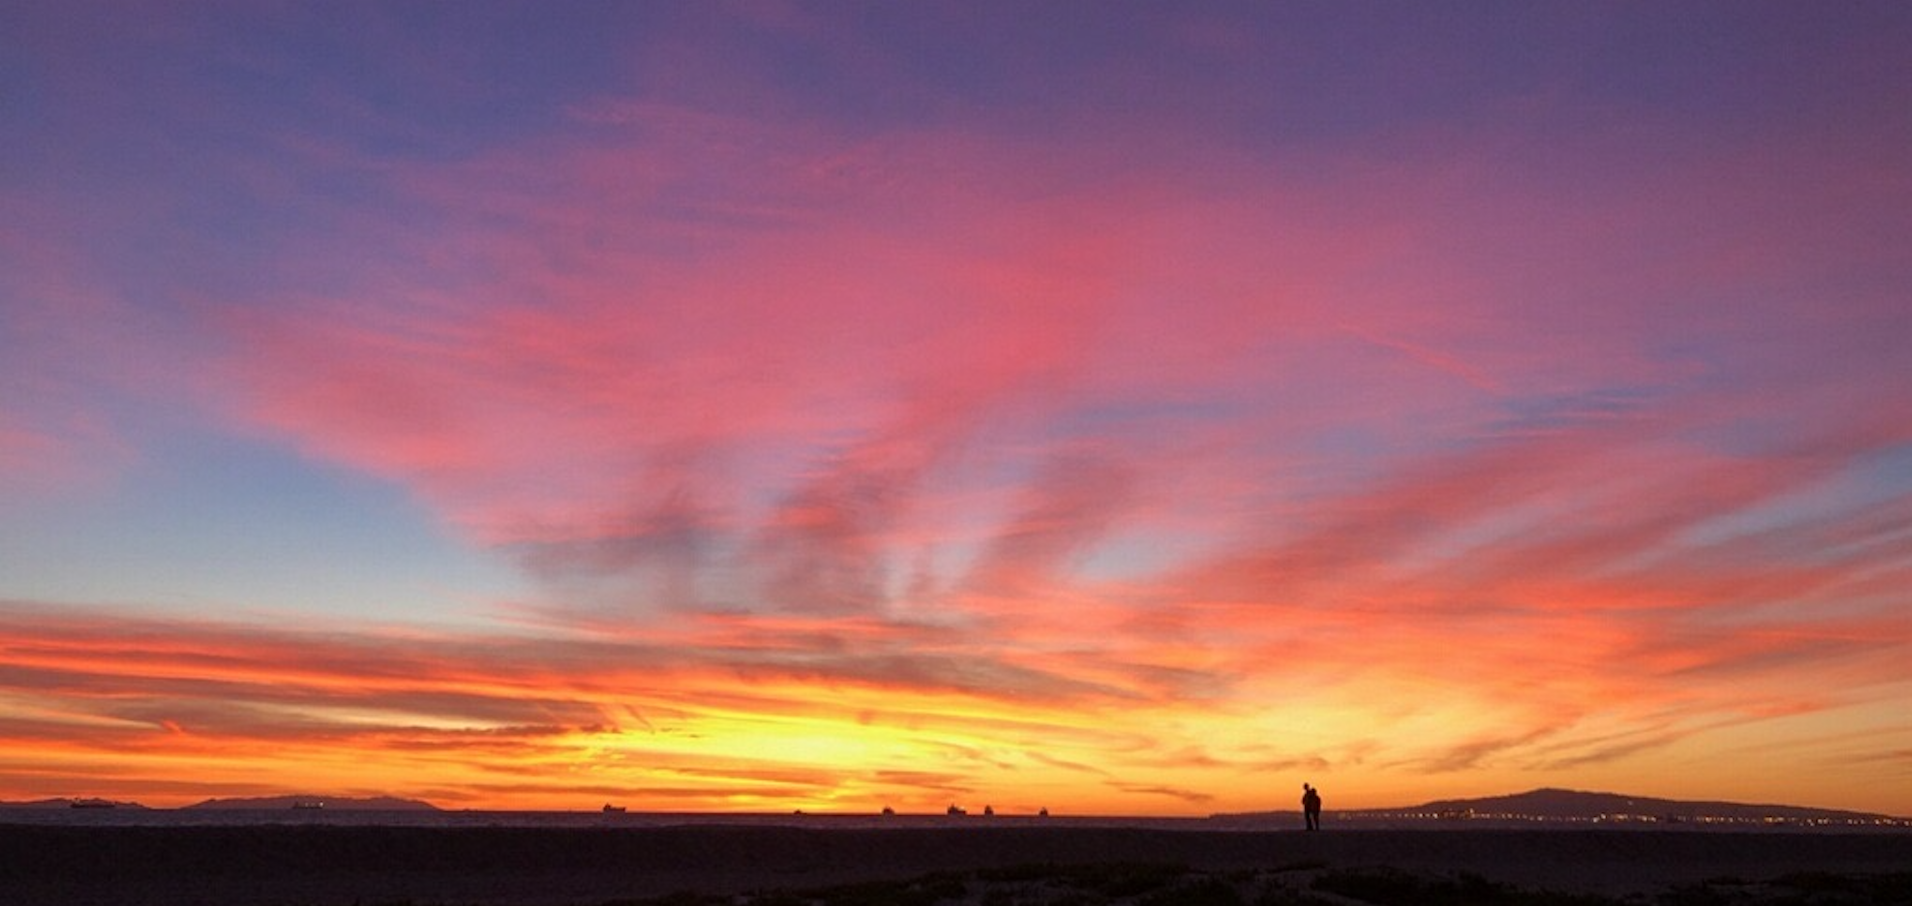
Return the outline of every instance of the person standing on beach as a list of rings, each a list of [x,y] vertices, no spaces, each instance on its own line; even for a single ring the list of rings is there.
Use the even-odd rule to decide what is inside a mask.
[[[1301,800],[1303,807],[1306,830],[1311,831],[1319,830],[1321,803],[1321,798],[1317,790],[1308,784],[1303,783],[1304,793]]]

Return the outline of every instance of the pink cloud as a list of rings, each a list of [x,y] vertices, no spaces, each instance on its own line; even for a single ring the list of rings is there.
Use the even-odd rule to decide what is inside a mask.
[[[21,495],[57,494],[107,484],[138,457],[138,449],[111,415],[114,401],[157,397],[152,388],[170,385],[164,378],[168,341],[148,318],[91,279],[71,240],[84,231],[75,217],[32,195],[13,195],[0,202],[0,325],[0,490]]]
[[[1903,634],[1848,637],[1890,606],[1892,508],[1809,517],[1787,509],[1905,447],[1903,382],[1870,341],[1895,304],[1856,288],[1829,314],[1785,288],[1811,278],[1822,258],[1777,253],[1789,211],[1830,230],[1835,220],[1817,193],[1758,193],[1756,223],[1693,217],[1684,204],[1756,190],[1760,169],[1675,156],[1645,175],[1573,168],[1607,147],[1513,167],[1508,149],[1446,137],[1400,161],[1303,160],[1282,168],[1234,151],[1124,151],[1116,133],[1043,148],[928,129],[845,140],[799,124],[608,99],[575,108],[576,131],[444,167],[394,170],[391,196],[414,220],[394,227],[375,206],[352,214],[377,256],[337,293],[215,309],[230,351],[212,376],[237,419],[316,456],[401,481],[477,543],[509,553],[545,585],[546,598],[512,614],[539,627],[609,638],[677,638],[748,676],[1203,706],[1238,715],[1283,685],[1382,714],[1422,689],[1478,709],[1475,723],[1418,750],[1337,757],[1463,771],[1508,764],[1538,771],[1622,763],[1708,733],[1755,706],[1745,688],[1779,689],[1833,663],[1857,664],[1852,690],[1888,685]],[[1804,713],[1835,711],[1871,692],[1789,698]],[[1855,238],[1838,260],[1877,269],[1879,243]],[[1756,322],[1739,325],[1719,297],[1743,298]],[[1816,637],[1804,608],[1838,608]]]
[[[1806,112],[1751,93],[1704,123],[1568,71],[1420,118],[1375,108],[1328,129],[1282,98],[1318,64],[1287,36],[1202,22],[1134,36],[1135,59],[1093,41],[1060,67],[1047,40],[984,20],[938,22],[1014,83],[1065,75],[1097,84],[982,112],[964,79],[886,55],[883,25],[768,7],[737,15],[666,17],[626,60],[551,73],[512,117],[477,117],[496,83],[475,50],[419,50],[409,18],[353,17],[354,67],[307,66],[306,35],[344,36],[324,15],[258,42],[204,42],[205,17],[143,22],[136,41],[60,16],[27,24],[45,119],[0,212],[0,504],[109,481],[149,449],[183,459],[234,432],[399,486],[473,547],[521,567],[535,591],[487,611],[511,637],[384,628],[337,635],[27,607],[4,639],[1,768],[176,782],[129,758],[283,743],[309,766],[377,752],[397,777],[479,763],[449,789],[473,801],[555,789],[551,765],[622,744],[670,773],[646,779],[655,796],[827,794],[856,784],[731,752],[695,758],[662,744],[665,728],[783,733],[901,784],[966,791],[1011,774],[1122,776],[1111,792],[1190,807],[1268,768],[1500,778],[1654,770],[1791,727],[1836,728],[1851,752],[1904,749],[1903,720],[1873,710],[1902,691],[1912,384],[1905,364],[1907,196],[1891,92],[1849,93],[1840,80],[1876,76],[1883,43],[1815,75],[1841,102]],[[812,83],[707,51],[772,37],[828,63],[816,72],[925,106],[873,114]],[[1475,71],[1428,48],[1343,85],[1351,102],[1422,70]],[[589,70],[604,94],[581,98],[565,77]]]
[[[0,482],[10,492],[25,496],[71,486],[96,477],[118,457],[100,455],[101,450],[112,451],[118,446],[100,425],[82,417],[69,417],[63,425],[39,425],[25,417],[0,411]]]
[[[1208,534],[1254,531],[1253,511],[1311,491],[1309,468],[1335,488],[1416,458],[1431,440],[1607,419],[1611,432],[1657,431],[1699,405],[1756,408],[1759,402],[1683,391],[1696,366],[1646,354],[1644,328],[1678,333],[1711,323],[1700,306],[1653,314],[1627,266],[1651,241],[1672,240],[1654,283],[1677,276],[1680,220],[1654,193],[1678,184],[1681,163],[1634,194],[1607,194],[1613,175],[1526,195],[1495,180],[1493,153],[1436,143],[1437,172],[1347,162],[1319,186],[1254,172],[1253,161],[1217,153],[1192,175],[1164,174],[1160,157],[1125,161],[1092,147],[1036,150],[942,134],[884,136],[850,144],[798,126],[606,100],[577,110],[594,132],[482,157],[458,169],[398,175],[398,186],[439,210],[444,229],[404,239],[429,266],[380,265],[355,299],[234,316],[245,414],[321,454],[406,481],[484,543],[532,545],[534,565],[591,564],[596,571],[688,558],[701,576],[740,556],[797,606],[866,607],[889,599],[905,562],[927,543],[1030,558],[1029,527],[976,525],[1013,511],[1057,443],[1146,450],[1203,479],[1172,481],[1118,453],[1103,455],[1144,491],[1174,483],[1209,500],[1239,492],[1233,527],[1208,521]],[[1289,554],[1319,572],[1424,520],[1526,500],[1522,483],[1563,481],[1586,438],[1577,434],[1508,463],[1480,460],[1476,481],[1440,491],[1466,500],[1402,498],[1398,486],[1367,496],[1374,513]],[[1157,505],[1053,534],[1055,550],[1087,554],[1097,538],[1170,517]],[[1366,435],[1352,462],[1336,467],[1306,445],[1333,431]],[[1671,505],[1729,510],[1745,502],[1729,494],[1645,504],[1646,518],[1685,524]],[[657,586],[696,600],[738,601],[749,589],[698,590],[682,575]],[[1161,432],[1207,434],[1204,448],[1164,446]],[[1536,198],[1576,203],[1575,217],[1547,217]],[[1691,287],[1728,276],[1697,268]],[[925,588],[953,588],[949,567]]]

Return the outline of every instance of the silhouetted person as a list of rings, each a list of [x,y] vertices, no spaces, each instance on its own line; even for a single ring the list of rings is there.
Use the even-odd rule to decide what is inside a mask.
[[[1303,785],[1304,791],[1301,801],[1303,807],[1306,830],[1311,831],[1319,830],[1320,824],[1321,798],[1317,790],[1305,782]]]

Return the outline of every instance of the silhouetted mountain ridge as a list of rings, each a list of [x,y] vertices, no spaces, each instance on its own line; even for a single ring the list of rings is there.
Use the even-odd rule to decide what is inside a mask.
[[[330,810],[369,811],[437,811],[438,807],[424,801],[386,796],[354,797],[312,795],[287,795],[283,796],[215,798],[184,807],[190,809],[213,810],[271,810],[301,808],[322,808]]]
[[[1469,799],[1437,800],[1405,810],[1436,813],[1515,814],[1552,818],[1591,818],[1607,815],[1633,815],[1687,818],[1703,816],[1742,819],[1774,818],[1797,819],[1867,819],[1887,817],[1879,814],[1792,805],[1676,800],[1611,793],[1542,788],[1517,794]]]
[[[1631,817],[1651,821],[1693,821],[1719,818],[1730,822],[1793,821],[1870,822],[1904,820],[1881,814],[1795,805],[1677,800],[1614,793],[1542,788],[1520,793],[1467,799],[1436,800],[1413,806],[1364,809],[1334,809],[1331,789],[1329,811],[1340,819],[1395,820],[1425,818],[1494,818],[1578,821]],[[1255,819],[1281,817],[1285,821],[1299,814],[1299,808],[1264,812],[1219,814],[1212,817],[1228,819]]]
[[[32,801],[0,801],[0,809],[61,809],[77,807],[86,808],[107,808],[146,809],[144,805],[131,801],[119,801],[88,797],[61,797]]]

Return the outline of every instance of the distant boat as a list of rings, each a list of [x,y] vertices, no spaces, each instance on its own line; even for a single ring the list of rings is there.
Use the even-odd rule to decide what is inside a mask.
[[[109,809],[116,808],[117,804],[108,800],[95,798],[75,799],[69,802],[69,807],[76,809]]]
[[[606,814],[623,814],[627,811],[626,807],[614,805],[607,803],[602,806],[602,812]]]
[[[1049,811],[1046,806],[1041,808],[1038,814],[1039,817],[1049,817]]]
[[[325,802],[317,800],[298,800],[291,803],[290,808],[297,810],[320,810],[325,808]]]
[[[961,816],[967,814],[966,810],[952,803],[948,808],[946,814],[950,816]]]
[[[893,808],[886,805],[882,810],[881,814],[885,816],[894,816],[895,812]]]
[[[983,814],[985,816],[995,816],[993,805],[986,805]]]

